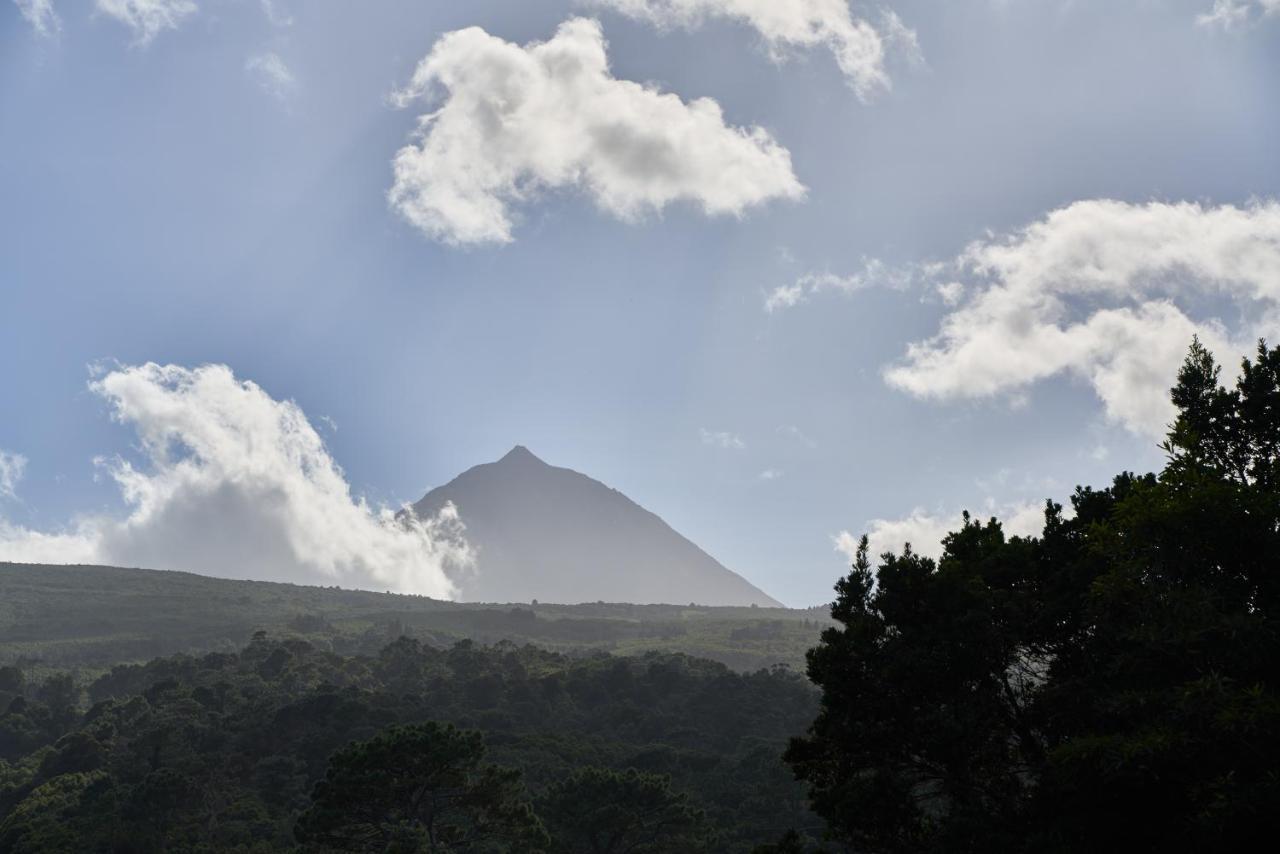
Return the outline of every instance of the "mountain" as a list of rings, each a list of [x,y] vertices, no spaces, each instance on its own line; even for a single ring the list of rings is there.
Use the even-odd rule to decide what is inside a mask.
[[[573,470],[548,465],[523,446],[517,446],[497,462],[475,466],[442,487],[432,490],[412,508],[422,518],[430,517],[452,500],[467,528],[467,538],[477,550],[477,571],[458,581],[463,601],[527,602],[535,599],[559,603],[605,602],[779,606],[778,602],[727,568],[653,514],[614,489]]]

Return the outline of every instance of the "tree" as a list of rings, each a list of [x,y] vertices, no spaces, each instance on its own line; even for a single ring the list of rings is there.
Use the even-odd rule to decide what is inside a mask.
[[[864,537],[851,573],[837,584],[832,627],[809,654],[808,673],[824,692],[820,712],[806,736],[793,740],[786,757],[836,838],[868,851],[1236,850],[1260,834],[1276,835],[1280,784],[1273,761],[1280,751],[1280,468],[1280,352],[1260,344],[1256,361],[1245,360],[1235,389],[1223,389],[1212,357],[1195,341],[1171,396],[1179,414],[1164,445],[1169,461],[1160,477],[1121,474],[1107,490],[1076,489],[1070,514],[1049,502],[1041,538],[1006,538],[997,521],[971,521],[947,537],[938,563],[911,552],[882,555],[874,576]]]
[[[577,771],[551,788],[538,806],[552,833],[553,851],[564,854],[659,854],[672,851],[691,852],[706,850],[712,839],[703,812],[691,805],[688,795],[673,790],[668,777],[637,772],[634,768],[621,772],[588,766]]]
[[[485,751],[481,734],[431,722],[389,727],[370,740],[349,745],[333,755],[325,779],[315,786],[311,807],[300,817],[295,834],[301,843],[326,850],[424,852],[535,852],[545,849],[546,834],[527,801],[518,771],[482,764]]]

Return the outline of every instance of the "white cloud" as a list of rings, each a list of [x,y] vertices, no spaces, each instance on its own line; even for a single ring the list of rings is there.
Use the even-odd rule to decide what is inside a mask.
[[[53,36],[61,32],[61,21],[54,8],[52,0],[13,0],[23,17],[32,27],[35,32],[42,36]]]
[[[91,523],[70,532],[46,533],[32,530],[17,526],[0,517],[0,561],[20,563],[73,564],[96,564],[100,553],[97,533]]]
[[[0,450],[0,498],[16,499],[16,486],[22,479],[27,462],[26,458],[21,455]]]
[[[770,468],[762,471],[758,474],[759,479],[766,482],[776,480],[783,476],[783,472],[778,469]]]
[[[438,518],[424,523],[397,518],[390,508],[374,508],[351,494],[347,481],[300,408],[291,401],[275,401],[254,383],[237,380],[227,366],[213,365],[193,369],[150,364],[113,370],[90,384],[90,389],[108,401],[115,419],[136,429],[147,463],[140,469],[123,460],[99,461],[118,485],[129,512],[122,518],[87,518],[65,533],[41,533],[0,521],[0,559],[37,562],[77,562],[143,566],[305,583],[331,583],[448,597],[454,590],[449,574],[469,567],[472,555],[461,538],[461,525],[451,506]]]
[[[917,507],[906,516],[898,519],[874,519],[867,522],[866,529],[869,540],[869,552],[874,557],[889,551],[900,553],[908,542],[914,551],[925,556],[936,558],[942,554],[942,541],[947,534],[960,528],[963,523],[962,511],[932,513]],[[988,499],[983,506],[983,511],[974,515],[982,519],[994,516],[999,519],[1006,536],[1037,536],[1044,532],[1044,501],[1001,503]],[[834,548],[852,561],[856,553],[858,538],[847,529],[832,537]]]
[[[718,18],[741,22],[755,29],[764,40],[775,61],[784,60],[788,52],[800,48],[825,47],[832,52],[849,85],[864,101],[891,87],[891,79],[886,69],[886,56],[895,49],[912,61],[919,61],[920,50],[916,33],[904,25],[896,14],[887,10],[882,12],[879,26],[852,14],[847,0],[587,0],[595,5],[611,8],[631,18],[646,21],[660,27],[695,29],[709,19]]]
[[[277,99],[283,100],[291,94],[297,85],[296,77],[281,57],[273,51],[251,57],[246,63],[245,69],[258,83],[263,90]]]
[[[675,95],[611,76],[599,23],[581,17],[564,22],[549,41],[521,46],[495,37],[476,27],[445,34],[419,64],[410,83],[392,96],[400,107],[424,98],[439,106],[420,118],[416,142],[401,149],[394,159],[394,183],[388,195],[391,206],[428,236],[453,244],[500,243],[512,240],[512,204],[526,202],[553,188],[584,190],[602,210],[629,221],[679,201],[695,202],[708,214],[741,215],[749,208],[775,198],[800,198],[805,191],[792,172],[790,154],[760,127],[745,129],[726,125],[719,105],[708,97],[685,102]]]
[[[954,306],[958,304],[964,296],[965,290],[965,286],[960,282],[952,281],[940,284],[936,288],[936,292],[945,304],[949,306]]]
[[[849,276],[840,276],[830,273],[808,273],[801,276],[792,283],[778,287],[768,295],[765,301],[765,309],[768,313],[793,307],[809,300],[811,296],[823,291],[837,291],[849,294],[866,287],[872,281],[863,274],[856,273]]]
[[[1263,18],[1280,14],[1280,0],[1215,0],[1210,10],[1197,16],[1196,23],[1206,27],[1218,27],[1228,31],[1252,26]]]
[[[733,450],[742,450],[746,449],[746,444],[740,437],[733,433],[724,431],[712,431],[705,428],[700,428],[700,437],[703,444]]]
[[[193,0],[95,0],[97,9],[131,28],[138,44],[146,45],[164,29],[176,29],[185,18],[195,13],[198,7]]]
[[[903,289],[910,286],[921,274],[932,274],[938,265],[915,265],[892,267],[877,259],[872,258],[863,260],[863,269],[843,276],[828,272],[803,274],[790,284],[779,286],[769,293],[764,302],[765,310],[770,313],[795,307],[822,293],[833,292],[849,295],[873,286]]]
[[[1258,336],[1274,337],[1280,326],[1280,203],[1263,201],[1245,207],[1090,200],[1064,207],[1008,236],[990,236],[969,246],[953,265],[974,279],[971,296],[946,316],[936,337],[910,345],[904,360],[886,371],[887,382],[916,396],[944,400],[1021,393],[1038,381],[1063,373],[1089,381],[1103,403],[1109,418],[1140,434],[1161,437],[1174,414],[1167,394],[1193,335],[1197,334],[1226,362],[1249,350]],[[1219,311],[1228,306],[1242,318],[1233,331],[1205,305]],[[1190,318],[1178,304],[1199,307],[1200,320]]]

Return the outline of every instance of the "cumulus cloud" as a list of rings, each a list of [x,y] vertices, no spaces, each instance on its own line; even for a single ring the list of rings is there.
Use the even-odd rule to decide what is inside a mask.
[[[972,280],[966,297],[957,291],[957,304],[934,337],[910,345],[904,359],[884,374],[891,385],[923,398],[952,399],[1023,393],[1030,385],[1056,375],[1074,375],[1091,384],[1111,419],[1140,434],[1161,437],[1174,414],[1167,394],[1193,335],[1197,335],[1226,362],[1250,350],[1258,337],[1274,337],[1280,328],[1280,203],[1260,202],[1243,207],[1176,203],[1131,204],[1110,200],[1090,200],[1071,204],[1010,235],[989,237],[969,245],[953,266]],[[1217,315],[1228,308],[1240,317],[1234,327]]]
[[[247,73],[251,75],[265,92],[280,100],[287,98],[297,86],[296,77],[281,57],[273,51],[251,57],[247,60],[245,68]]]
[[[916,553],[937,559],[942,554],[942,541],[947,534],[960,528],[964,522],[962,512],[929,512],[922,508],[917,508],[904,517],[893,519],[873,519],[868,522],[865,529],[869,539],[869,553],[874,556],[890,551],[900,552],[908,542]],[[1006,536],[1039,536],[1044,530],[1044,502],[1025,502],[999,503],[988,499],[983,506],[982,518],[993,516],[1000,520]],[[856,553],[859,538],[845,529],[832,537],[834,549],[852,561]]]
[[[776,480],[782,477],[783,473],[781,470],[773,468],[768,468],[760,472],[758,476],[759,479],[766,482]]]
[[[36,33],[42,36],[53,36],[61,32],[61,21],[54,8],[52,0],[13,0],[23,18],[28,22]]]
[[[474,27],[445,34],[418,65],[410,83],[391,98],[400,107],[425,99],[436,108],[420,118],[415,142],[401,149],[394,158],[394,182],[388,196],[392,208],[430,237],[452,244],[502,243],[512,240],[512,204],[530,201],[546,190],[562,188],[585,191],[603,211],[628,221],[681,201],[697,204],[708,214],[742,215],[748,208],[776,198],[799,198],[805,190],[792,172],[790,153],[759,126],[748,129],[726,125],[720,106],[708,97],[690,101],[611,75],[600,25],[593,20],[578,18],[564,22],[549,41],[519,46]]]
[[[22,455],[0,450],[0,498],[6,498],[12,499],[16,498],[16,487],[22,478],[27,462],[26,458]]]
[[[1215,0],[1210,10],[1197,16],[1197,24],[1207,27],[1216,27],[1229,31],[1252,26],[1262,19],[1271,16],[1280,16],[1280,0]]]
[[[35,562],[77,562],[143,566],[304,583],[335,583],[447,597],[454,592],[451,575],[472,565],[456,512],[450,505],[439,517],[422,522],[353,497],[342,472],[297,404],[275,400],[253,382],[238,380],[227,366],[213,365],[193,369],[149,364],[110,371],[89,386],[108,403],[115,419],[136,429],[145,461],[141,468],[121,459],[98,461],[118,485],[128,511],[122,518],[85,518],[68,531],[49,533],[28,530],[0,520],[0,559]]]
[[[700,428],[700,437],[703,444],[733,450],[742,450],[746,449],[746,443],[736,434],[725,431],[712,431],[705,428]]]
[[[587,0],[594,5],[613,9],[629,17],[665,28],[678,27],[694,29],[713,18],[732,20],[752,27],[763,38],[772,57],[780,62],[793,50],[825,47],[832,52],[848,84],[862,100],[867,100],[891,87],[891,79],[886,68],[886,55],[895,50],[914,62],[920,59],[920,49],[916,33],[891,11],[883,10],[878,25],[852,14],[847,0]]]
[[[193,0],[95,0],[98,10],[128,26],[134,33],[137,44],[146,45],[165,29],[176,29],[184,19],[196,12],[198,7]]]

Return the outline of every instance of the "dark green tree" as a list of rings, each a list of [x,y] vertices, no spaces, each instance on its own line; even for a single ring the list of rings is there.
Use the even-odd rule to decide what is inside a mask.
[[[820,713],[805,737],[793,740],[785,758],[810,789],[811,802],[836,838],[867,851],[1238,850],[1254,839],[1279,832],[1280,780],[1273,761],[1280,752],[1280,466],[1280,351],[1259,345],[1256,361],[1245,360],[1235,389],[1222,388],[1212,356],[1195,341],[1171,395],[1178,414],[1165,445],[1169,463],[1159,477],[1121,474],[1107,490],[1076,489],[1070,514],[1049,502],[1041,538],[1006,538],[997,521],[971,521],[947,537],[938,563],[911,552],[883,555],[874,576],[864,537],[851,573],[837,584],[832,627],[809,656],[808,675],[824,690]]]
[[[660,854],[664,852],[693,852],[707,850],[712,841],[703,812],[692,805],[687,794],[673,790],[668,777],[631,770],[619,772],[594,766],[578,770],[551,788],[538,804],[552,834],[552,850],[558,854]]]
[[[24,695],[26,688],[25,676],[22,670],[15,666],[1,666],[0,671],[0,710],[6,709],[11,701],[16,697]]]
[[[519,771],[483,764],[485,750],[481,734],[431,722],[388,728],[370,740],[349,745],[332,756],[326,778],[315,786],[311,806],[297,822],[296,837],[308,850],[428,852],[536,852],[546,849],[546,834],[528,802]]]
[[[753,849],[752,854],[826,854],[825,849],[810,847],[796,830],[789,830],[779,838],[778,842],[760,845]]]

